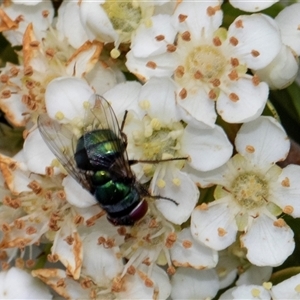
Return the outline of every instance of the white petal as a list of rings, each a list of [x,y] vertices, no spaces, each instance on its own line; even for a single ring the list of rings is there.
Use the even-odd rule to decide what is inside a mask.
[[[129,71],[136,75],[141,80],[145,81],[151,77],[171,77],[176,67],[178,59],[176,53],[166,53],[150,57],[142,58],[135,57],[132,51],[129,51],[126,56],[126,65]]]
[[[217,168],[226,163],[232,154],[232,146],[223,130],[220,126],[216,126],[212,129],[203,129],[197,128],[187,125],[184,131],[184,133],[180,141],[181,145],[181,151],[184,155],[188,155],[190,159],[189,164],[194,168],[201,171],[209,171]]]
[[[51,81],[48,85],[45,94],[45,98],[47,110],[48,115],[55,120],[57,112],[62,112],[67,120],[61,120],[63,122],[74,119],[76,117],[83,118],[85,114],[85,110],[83,108],[83,103],[89,100],[89,98],[93,95],[93,91],[84,80],[78,78],[72,77],[60,77]]]
[[[259,299],[264,300],[268,300],[272,299],[268,291],[261,286],[257,285],[243,285],[241,286],[232,288],[221,295],[220,300],[239,300],[244,299],[251,300],[255,300]]]
[[[233,243],[236,239],[237,230],[237,226],[235,220],[235,214],[229,207],[229,201],[232,201],[229,197],[218,200],[214,200],[213,205],[209,204],[208,203],[208,207],[203,209],[201,206],[197,206],[194,210],[191,216],[191,230],[193,237],[201,242],[207,246],[211,248],[219,251],[224,249]]]
[[[229,0],[230,4],[234,7],[239,9],[243,11],[250,12],[257,12],[265,9],[271,6],[275,3],[279,1],[279,0],[258,1],[249,1],[233,0]]]
[[[190,268],[178,268],[176,272],[172,277],[171,284],[172,282],[172,288],[171,297],[173,300],[192,299],[196,299],[200,300],[211,299],[216,295],[219,289],[219,283],[217,273],[213,270],[197,270]]]
[[[254,14],[249,16],[243,15],[238,17],[230,26],[228,30],[228,40],[234,38],[238,40],[237,46],[232,46],[232,55],[247,63],[248,67],[252,69],[261,69],[270,63],[280,51],[282,44],[278,27],[275,21],[266,15],[260,14]],[[242,25],[238,25],[240,21]]]
[[[241,78],[237,81],[234,81],[226,87],[227,93],[221,90],[217,102],[217,110],[222,119],[229,123],[241,123],[250,121],[255,119],[260,116],[264,108],[268,98],[269,89],[267,84],[263,82],[259,83],[258,85],[254,85],[251,78]],[[238,96],[239,100],[235,101],[230,100],[228,93],[233,93]]]
[[[22,95],[15,91],[10,91],[12,92],[10,97],[1,99],[0,102],[1,109],[5,115],[6,119],[14,125],[18,127],[23,127],[25,123],[25,114],[24,114],[27,110],[26,106],[22,103]]]
[[[192,38],[199,38],[202,34],[207,37],[211,35],[214,31],[218,29],[222,22],[223,14],[222,9],[216,10],[214,14],[209,14],[208,12],[209,8],[212,8],[220,6],[222,1],[217,0],[203,1],[187,1],[185,0],[180,2],[175,11],[173,17],[172,23],[179,32],[184,32],[188,30],[192,35]],[[181,16],[187,16],[187,18],[182,22],[180,15]]]
[[[218,253],[215,251],[201,244],[195,240],[192,236],[189,228],[185,228],[179,233],[178,233],[176,242],[170,250],[171,252],[171,257],[172,261],[175,266],[187,267],[191,267],[195,269],[209,269],[215,267],[217,263],[218,259]],[[188,242],[188,246],[184,246],[187,244]]]
[[[250,284],[261,285],[265,282],[268,282],[270,279],[272,274],[273,268],[269,266],[264,267],[260,267],[253,265],[251,265],[249,269],[247,269],[245,273],[240,274],[239,278],[236,282],[236,285]]]
[[[271,196],[269,200],[275,203],[284,210],[289,210],[286,212],[295,218],[300,218],[300,188],[299,184],[300,172],[300,166],[291,164],[284,168],[279,176],[277,181],[270,186],[270,190]]]
[[[102,50],[103,46],[101,43],[94,41],[96,42],[89,42],[89,41],[82,45],[82,46],[76,53],[76,55],[74,55],[68,60],[65,71],[68,76],[72,76],[76,77],[81,78],[88,72],[92,69],[97,61],[99,55]]]
[[[82,1],[79,3],[80,11],[80,15],[81,21],[83,25],[90,40],[97,39],[101,41],[110,42],[117,40],[118,36],[117,32],[115,31],[111,22],[103,8],[101,4],[105,2],[104,0],[96,1]]]
[[[61,227],[55,236],[55,241],[54,239],[53,245],[51,249],[53,254],[57,255],[60,261],[66,268],[68,273],[72,275],[74,279],[79,279],[81,270],[83,255],[81,238],[76,230],[76,226],[73,220],[67,219],[61,225]],[[71,239],[73,243],[67,243]]]
[[[111,105],[116,115],[119,119],[120,122],[124,116],[125,110],[133,110],[137,114],[142,117],[144,116],[144,111],[143,113],[138,104],[138,100],[140,91],[142,86],[139,82],[133,81],[129,81],[118,84],[111,89],[104,93],[103,96]]]
[[[83,208],[88,207],[94,205],[98,203],[93,195],[85,189],[69,175],[65,177],[62,183],[63,186],[66,194],[66,198],[69,203],[77,207]]]
[[[52,22],[54,14],[54,9],[51,2],[47,1],[43,1],[35,5],[13,4],[6,7],[2,7],[7,15],[13,20],[17,19],[21,15],[23,20],[18,24],[18,28],[16,30],[8,31],[9,35],[5,30],[4,35],[8,38],[12,46],[22,45],[23,39],[23,35],[29,23],[33,23],[34,34],[39,42],[45,35],[47,29]],[[44,12],[48,13],[47,17],[44,16]]]
[[[263,167],[281,160],[284,160],[288,153],[290,147],[290,143],[284,130],[280,124],[272,117],[259,117],[259,118],[248,123],[243,124],[239,131],[235,140],[236,150],[242,155],[252,161],[256,166]]]
[[[114,70],[108,67],[104,67],[100,62],[98,62],[91,71],[87,73],[85,77],[87,80],[90,86],[95,90],[96,94],[102,95],[107,91],[114,87],[118,82],[118,70]]]
[[[140,268],[142,270],[138,270],[142,276],[139,276],[138,271],[133,275],[125,276],[124,283],[125,289],[122,290],[122,292],[115,294],[118,296],[117,299],[155,299],[156,297],[159,299],[167,299],[170,293],[171,289],[169,279],[166,273],[161,269],[154,264],[153,273],[149,272],[149,269],[145,266],[141,265]],[[142,278],[147,276],[147,272],[151,274],[150,280],[154,283],[154,286],[146,286],[146,285]]]
[[[293,276],[288,279],[283,281],[278,284],[273,286],[271,291],[272,295],[272,299],[277,300],[285,299],[286,300],[291,299],[289,300],[299,299],[299,290],[300,274],[296,274],[298,275]]]
[[[148,101],[150,107],[145,110],[150,117],[159,119],[163,124],[168,125],[180,120],[178,109],[176,105],[175,98],[176,85],[171,79],[167,77],[159,78],[154,77],[149,80],[146,83],[142,88],[139,97],[139,102]]]
[[[35,278],[25,271],[15,267],[11,267],[8,271],[4,271],[0,272],[0,298],[3,299],[52,299],[52,296],[47,287],[39,280]],[[17,282],[17,288],[15,287]]]
[[[207,94],[203,88],[201,88],[188,93],[186,98],[182,99],[177,96],[177,103],[186,111],[188,115],[190,115],[197,120],[211,127],[213,127],[215,123],[217,116],[215,109],[215,102],[209,99]],[[183,119],[188,123],[189,120],[184,118],[183,114]]]
[[[238,269],[241,263],[238,257],[230,253],[230,248],[227,249],[219,252],[219,259],[218,263],[216,267],[216,270],[218,274],[220,282],[220,290],[229,286],[236,280],[238,273]]]
[[[143,23],[137,28],[135,35],[132,40],[131,47],[132,52],[135,57],[147,57],[164,53],[167,51],[167,45],[174,43],[176,32],[170,21],[171,16],[163,14],[158,15],[154,16],[148,21],[151,22],[151,27]],[[164,38],[162,40],[155,38],[160,36]]]
[[[67,276],[65,270],[52,268],[50,269],[45,269],[39,268],[41,269],[36,269],[32,271],[33,276],[39,278],[49,286],[51,286],[58,295],[62,295],[59,298],[56,294],[54,299],[61,299],[88,299],[91,293],[94,286],[87,288],[88,287],[83,288],[79,280],[76,281],[68,275]],[[63,279],[64,285],[57,284],[58,281]]]
[[[280,27],[281,35],[283,43],[289,46],[299,55],[300,55],[300,42],[299,21],[300,7],[300,3],[295,3],[295,4],[287,6],[276,16],[275,20],[279,26]]]
[[[188,165],[185,166],[183,170],[184,171],[190,175],[190,176],[197,185],[203,188],[208,187],[209,187],[215,184],[219,184],[223,186],[227,185],[225,180],[224,175],[227,170],[228,169],[226,164],[224,164],[224,165],[220,167],[210,171],[205,172],[201,172],[197,170],[193,169]]]
[[[250,228],[248,232],[241,236],[241,241],[243,244],[243,246],[247,248],[247,257],[250,262],[258,266],[278,266],[282,264],[288,256],[292,254],[295,246],[295,243],[293,238],[294,234],[290,227],[286,225],[278,226],[274,226],[274,220],[263,214],[254,219]]]
[[[41,135],[40,134],[39,130],[34,130],[26,137],[23,148],[25,161],[27,165],[29,170],[35,173],[41,174],[45,175],[46,167],[51,166],[52,161],[56,158],[49,148],[45,143]]]
[[[120,253],[119,247],[106,248],[104,245],[98,245],[99,232],[92,232],[85,237],[82,242],[83,244],[83,250],[84,254],[82,264],[82,271],[86,276],[90,276],[97,285],[101,287],[109,287],[112,280],[116,277],[121,273],[123,268],[122,257]]]
[[[162,199],[158,199],[156,202],[157,207],[166,219],[176,224],[181,224],[186,221],[190,216],[199,198],[199,191],[197,187],[194,182],[190,179],[188,175],[180,171],[176,168],[172,166],[172,162],[170,163],[166,163],[165,162],[166,166],[158,166],[156,170],[150,185],[150,190],[152,195],[156,196],[157,195],[170,198],[178,203],[176,204],[171,201]],[[158,184],[162,178],[165,183],[165,187],[159,188]]]
[[[58,16],[56,26],[57,29],[67,37],[69,44],[75,48],[79,48],[83,43],[89,39],[84,28],[81,22],[79,13],[80,9],[78,3],[71,1],[66,1],[61,3],[58,12]],[[76,34],[73,33],[76,32]]]
[[[291,84],[295,79],[297,75],[299,67],[298,63],[298,59],[289,47],[283,44],[281,50],[271,63],[264,68],[253,72],[258,76],[260,80],[266,82],[271,89],[282,89]]]

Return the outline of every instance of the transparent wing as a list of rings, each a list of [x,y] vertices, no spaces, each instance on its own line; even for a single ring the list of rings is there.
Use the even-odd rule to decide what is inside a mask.
[[[86,173],[78,169],[75,162],[74,155],[77,143],[77,140],[73,133],[68,129],[66,125],[60,124],[54,120],[52,120],[47,114],[43,114],[38,117],[38,127],[41,134],[45,142],[53,153],[69,174],[87,190],[92,190]]]
[[[128,160],[126,149],[127,142],[126,141],[126,136],[122,133],[116,116],[110,104],[102,97],[98,95],[95,95],[95,104],[92,108],[88,109],[85,117],[84,128],[85,133],[98,129],[105,130],[110,129],[107,133],[107,140],[111,141],[112,147],[116,152],[122,154],[117,158],[98,154],[95,161],[95,155],[89,151],[89,148],[86,144],[87,153],[90,158],[93,156],[93,161],[98,167],[102,167],[108,169],[112,173],[119,176],[132,178],[134,176],[129,165]]]

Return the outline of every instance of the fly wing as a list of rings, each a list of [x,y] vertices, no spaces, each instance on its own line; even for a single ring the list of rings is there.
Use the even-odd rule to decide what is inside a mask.
[[[89,183],[88,177],[85,172],[82,171],[77,168],[74,156],[75,151],[77,143],[77,139],[74,135],[71,130],[68,129],[66,125],[61,124],[52,119],[46,114],[43,114],[38,117],[38,127],[42,137],[47,145],[63,166],[70,175],[87,190],[91,190],[91,187]]]
[[[84,127],[85,137],[85,144],[89,158],[97,167],[109,170],[113,174],[120,177],[127,177],[132,178],[133,174],[129,165],[126,149],[127,143],[125,134],[121,132],[117,118],[110,104],[102,97],[98,95],[95,95],[95,105],[91,108],[87,110]],[[104,153],[100,154],[99,150],[96,154],[88,139],[88,135],[90,131],[100,130],[101,133],[105,133],[105,138],[111,149],[116,155],[108,155]]]

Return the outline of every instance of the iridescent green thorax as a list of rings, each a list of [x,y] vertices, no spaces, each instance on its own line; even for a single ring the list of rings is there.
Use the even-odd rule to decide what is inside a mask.
[[[84,137],[84,145],[89,153],[95,152],[95,155],[115,155],[118,151],[121,141],[112,131],[108,129],[103,130],[103,129],[100,130],[95,130],[85,134]]]

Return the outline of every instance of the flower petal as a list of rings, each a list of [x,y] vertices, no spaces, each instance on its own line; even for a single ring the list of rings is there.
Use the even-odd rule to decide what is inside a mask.
[[[255,70],[263,68],[271,62],[280,51],[282,43],[278,27],[275,21],[266,15],[260,14],[254,14],[246,16],[246,15],[239,16],[230,26],[228,30],[228,40],[236,39],[239,43],[235,46],[232,45],[232,55],[237,57],[246,63],[248,67]]]
[[[73,77],[60,77],[51,81],[48,85],[45,94],[45,100],[48,114],[52,119],[56,119],[57,113],[62,112],[64,116],[67,120],[62,120],[62,123],[75,118],[84,118],[85,111],[83,108],[83,103],[88,100],[93,95],[93,91],[85,81],[81,79]]]
[[[191,299],[212,299],[217,293],[219,289],[219,284],[218,277],[215,270],[197,270],[190,268],[178,268],[175,274],[173,275],[171,280],[172,286],[171,298],[174,300]]]
[[[292,254],[295,246],[295,243],[293,238],[294,234],[290,227],[284,223],[280,223],[280,225],[275,225],[274,219],[270,218],[264,214],[262,214],[254,219],[248,232],[241,236],[242,245],[247,248],[247,257],[250,262],[258,266],[278,266],[282,264],[288,256]]]
[[[281,50],[271,63],[264,68],[255,71],[254,73],[258,76],[260,80],[267,83],[271,89],[282,89],[286,87],[292,83],[295,79],[297,75],[299,67],[298,60],[291,48],[283,44]]]
[[[222,23],[223,13],[220,7],[222,1],[217,0],[205,1],[188,1],[184,0],[179,3],[173,15],[173,19],[172,23],[179,32],[185,32],[187,29],[193,36],[193,38],[199,38],[202,34],[206,36],[210,36]],[[184,20],[181,19],[184,18]]]
[[[250,12],[257,12],[265,9],[271,6],[275,3],[279,1],[279,0],[258,1],[249,1],[233,0],[229,0],[230,4],[234,7],[239,9],[243,11]]]
[[[83,239],[82,243],[84,256],[83,255],[82,268],[82,272],[87,276],[91,277],[96,284],[100,287],[106,288],[110,286],[111,281],[121,273],[123,268],[122,258],[119,247],[105,247],[105,245],[99,245],[98,242],[99,236],[99,232],[91,232]]]
[[[126,110],[132,110],[138,114],[142,117],[144,114],[140,108],[138,104],[138,99],[139,95],[142,85],[135,81],[129,81],[120,83],[115,86],[111,89],[104,93],[103,96],[111,105],[116,115],[119,119],[119,122],[123,118]]]
[[[201,205],[196,207],[193,212],[191,216],[191,231],[194,238],[207,246],[211,248],[219,251],[224,249],[230,245],[235,241],[237,232],[237,228],[235,220],[235,215],[229,207],[230,197],[227,197],[213,202],[206,207],[204,207]]]
[[[291,277],[290,278],[283,281],[278,284],[273,286],[271,291],[272,295],[272,299],[276,300],[285,299],[291,299],[289,300],[298,299],[299,297],[299,289],[300,273],[296,275]]]
[[[232,154],[232,146],[223,130],[220,126],[216,126],[212,129],[210,128],[206,129],[196,128],[188,124],[184,131],[184,133],[181,139],[181,152],[189,156],[190,160],[189,162],[190,166],[200,171],[209,171],[213,169],[217,168],[226,163]]]
[[[69,175],[63,179],[63,181],[62,185],[64,186],[64,190],[66,194],[66,200],[71,204],[77,207],[83,208],[88,207],[94,205],[98,203],[93,195],[86,190],[77,182]]]
[[[269,200],[275,203],[282,208],[283,212],[288,214],[296,218],[300,218],[300,205],[299,201],[300,197],[300,188],[299,184],[300,172],[300,166],[296,165],[289,165],[283,169],[277,181],[273,183],[270,187],[271,196]]]
[[[218,253],[215,251],[201,244],[194,240],[192,236],[189,228],[185,228],[180,232],[178,233],[176,242],[170,250],[171,252],[171,257],[172,261],[175,266],[187,267],[191,267],[199,270],[208,268],[212,268],[216,266],[218,259]]]
[[[81,237],[80,236],[76,229],[76,225],[70,220],[66,220],[62,225],[55,237],[55,239],[52,248],[52,255],[57,255],[62,264],[66,267],[67,271],[72,275],[74,279],[79,279],[82,265],[83,254]]]
[[[269,89],[266,83],[262,82],[257,85],[253,84],[252,78],[240,78],[238,81],[234,81],[226,87],[226,93],[221,90],[217,102],[217,110],[222,119],[229,123],[238,123],[247,122],[255,119],[260,116],[264,108],[268,98]],[[233,101],[231,97],[233,95],[238,99]]]
[[[215,110],[215,106],[214,101],[208,98],[206,91],[202,87],[201,89],[197,89],[192,92],[187,94],[186,98],[182,99],[181,100],[181,96],[177,97],[178,101],[177,102],[187,113],[187,115],[190,115],[197,120],[211,127],[213,127],[215,123],[217,116]],[[188,123],[190,120],[183,115],[183,119]],[[178,91],[179,95],[180,95],[181,91]]]
[[[300,54],[300,42],[299,21],[300,7],[300,3],[294,3],[294,4],[287,6],[276,16],[275,20],[279,26],[280,28],[282,40],[284,44],[290,46],[299,56]]]
[[[56,28],[68,38],[69,44],[75,48],[79,48],[82,44],[88,40],[88,37],[84,28],[81,22],[79,13],[80,9],[78,3],[71,1],[65,1],[67,2],[62,2],[59,8],[58,12],[58,16],[56,26]],[[73,33],[76,32],[76,34]]]
[[[177,60],[178,59],[176,53],[166,53],[150,57],[142,58],[135,57],[132,51],[129,51],[126,56],[126,65],[130,72],[134,74],[143,81],[145,81],[151,77],[171,77],[176,66]]]
[[[0,272],[0,283],[1,281],[0,289],[0,298],[3,299],[52,299],[52,295],[46,286],[40,281],[32,276],[24,270],[12,266],[9,270]],[[17,283],[17,289],[16,286],[16,281]]]
[[[164,14],[160,14],[152,17],[149,21],[151,23],[150,27],[147,23],[142,23],[138,28],[135,33],[134,37],[132,38],[131,49],[135,57],[142,57],[146,58],[150,56],[158,55],[166,52],[168,44],[173,44],[175,38],[176,32],[170,21],[171,16]]]
[[[24,152],[24,158],[27,166],[29,170],[35,173],[41,174],[45,175],[46,167],[51,166],[52,161],[56,158],[49,148],[45,143],[41,135],[40,134],[39,130],[34,130],[26,137],[23,148]]]
[[[251,160],[253,164],[261,168],[285,159],[288,153],[290,147],[290,143],[283,128],[274,118],[264,116],[250,122],[243,124],[239,131],[235,140],[236,150],[242,155]]]
[[[156,202],[156,206],[165,217],[168,220],[176,224],[181,224],[187,220],[190,216],[198,200],[199,196],[199,191],[194,182],[190,179],[188,175],[180,171],[176,167],[172,167],[172,163],[165,163],[168,167],[162,166],[158,166],[156,170],[150,185],[150,190],[152,195],[157,195],[169,198],[175,201],[177,204],[173,202],[166,199],[158,199]],[[165,184],[163,187],[159,187],[162,179]]]
[[[82,24],[85,29],[88,36],[90,40],[96,39],[107,42],[112,42],[116,40],[118,36],[117,32],[115,31],[111,22],[101,4],[105,2],[104,0],[89,2],[82,1],[78,4],[80,9],[80,16]]]
[[[149,108],[145,109],[147,113],[150,117],[156,118],[165,124],[168,125],[180,120],[178,109],[176,105],[175,98],[176,85],[172,80],[167,77],[160,78],[152,77],[142,88],[139,97],[139,102],[141,106],[145,100],[147,101]]]

